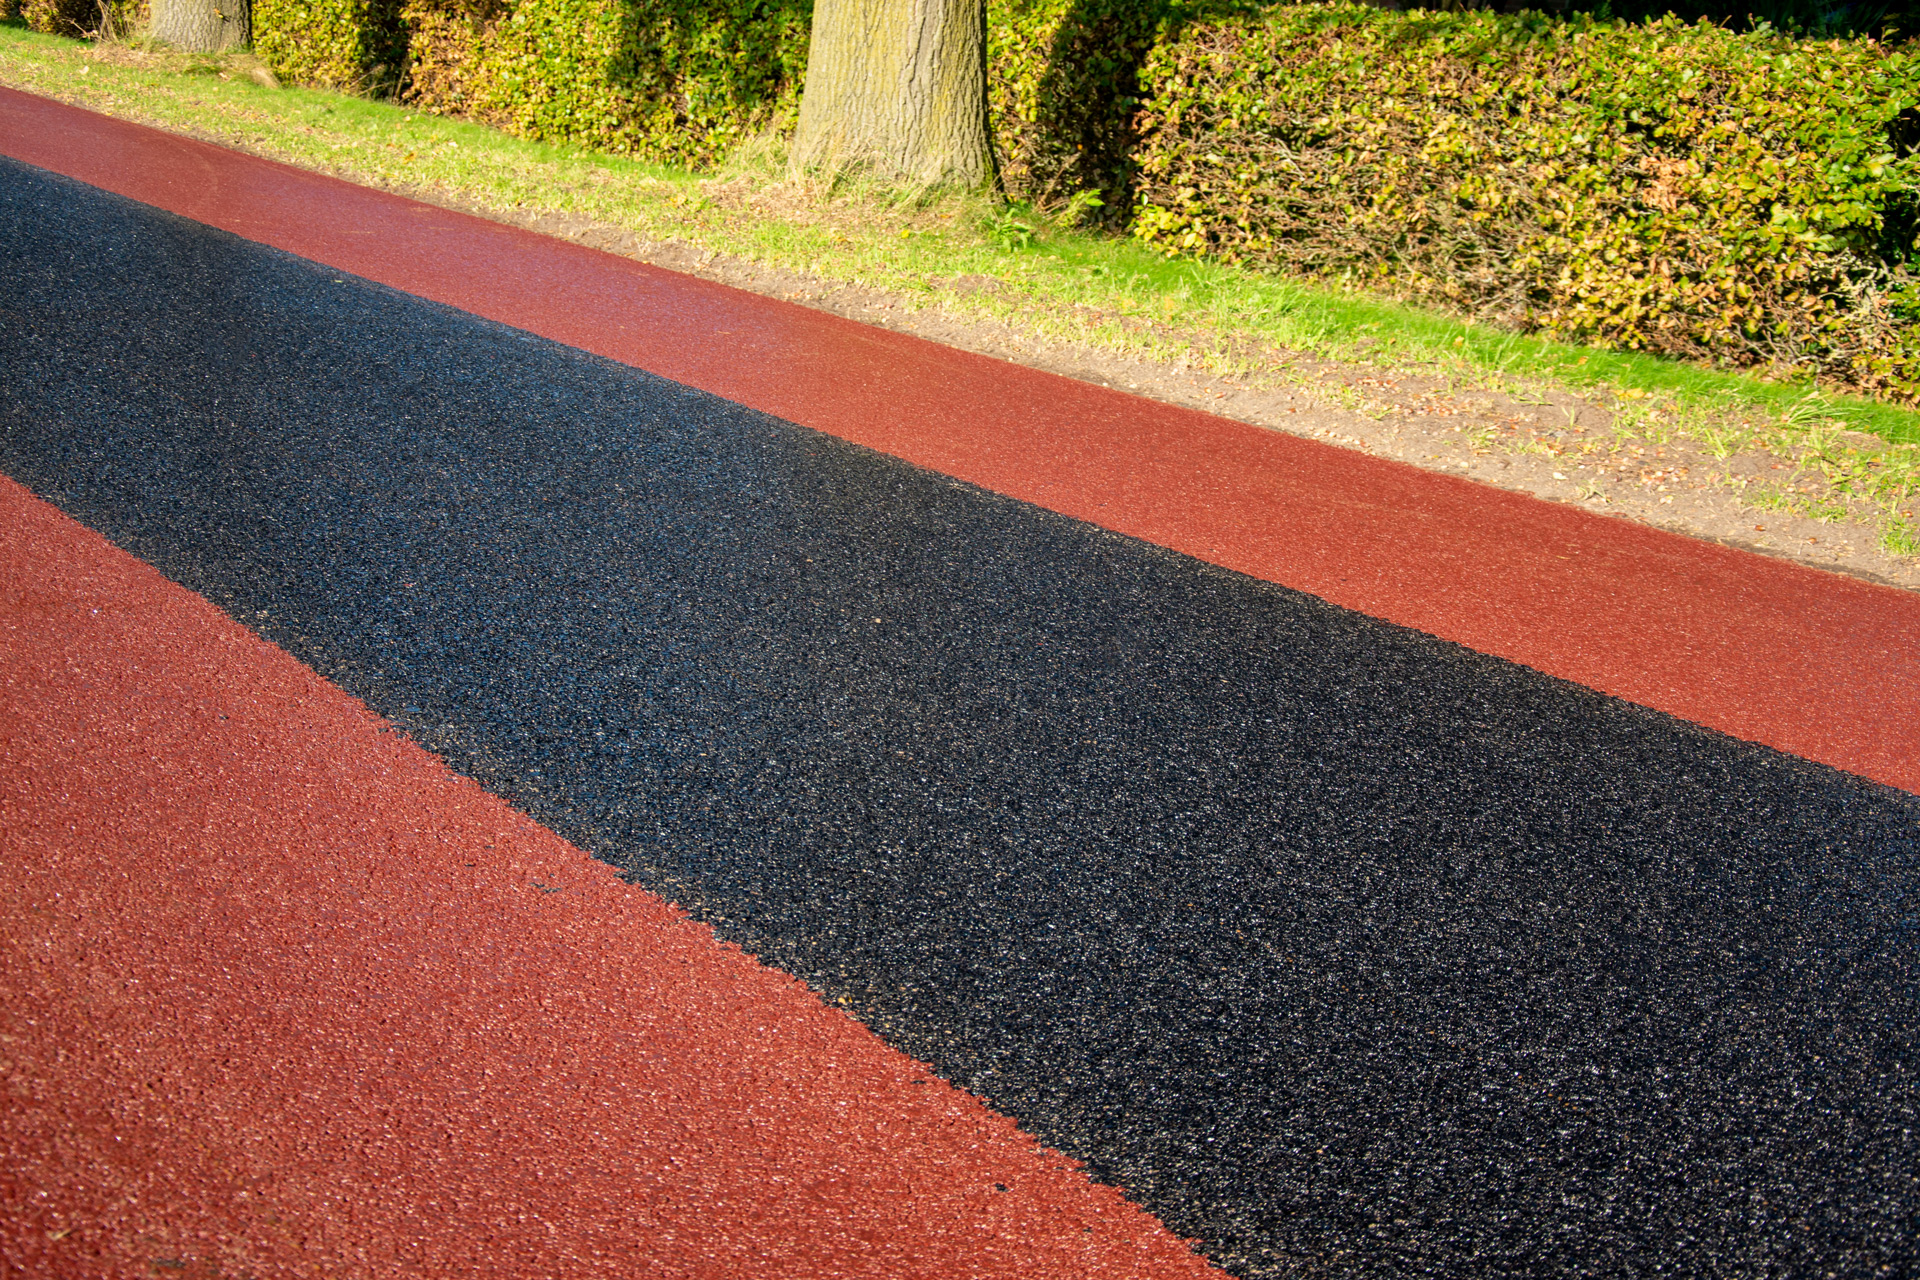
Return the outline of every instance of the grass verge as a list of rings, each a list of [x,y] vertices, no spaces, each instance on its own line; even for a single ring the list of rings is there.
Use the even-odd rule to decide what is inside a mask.
[[[1568,391],[1607,405],[1616,437],[1662,443],[1682,436],[1718,458],[1749,449],[1768,450],[1826,478],[1820,494],[1742,488],[1742,497],[1756,506],[1828,519],[1836,497],[1877,511],[1883,548],[1895,554],[1916,555],[1920,412],[1823,390],[1631,353],[1571,346],[1480,326],[1439,312],[1209,261],[1168,257],[1140,243],[1078,231],[1069,211],[1044,211],[951,193],[899,191],[848,181],[799,188],[785,182],[776,143],[748,147],[719,172],[703,174],[504,135],[484,126],[421,114],[397,104],[299,88],[269,89],[251,80],[249,55],[185,55],[136,41],[91,43],[37,34],[15,22],[0,25],[0,83],[351,179],[501,212],[535,210],[616,225],[645,240],[666,241],[887,292],[967,318],[1004,323],[1036,336],[1231,376],[1312,383],[1314,361],[1367,365],[1456,385],[1475,383],[1522,396]]]

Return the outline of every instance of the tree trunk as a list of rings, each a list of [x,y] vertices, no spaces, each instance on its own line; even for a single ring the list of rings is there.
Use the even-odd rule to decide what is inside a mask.
[[[984,185],[993,175],[986,125],[985,0],[816,0],[808,65],[791,160],[793,172],[862,168],[924,184]]]
[[[246,46],[251,39],[249,0],[153,0],[150,36],[180,49],[198,52],[212,52]]]

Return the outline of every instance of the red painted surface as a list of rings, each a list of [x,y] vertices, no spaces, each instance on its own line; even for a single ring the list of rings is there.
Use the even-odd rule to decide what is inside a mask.
[[[0,477],[0,1073],[0,1272],[20,1276],[639,1277],[1217,1277],[1153,1219],[778,972],[767,969],[391,733],[359,703],[195,597]]]
[[[987,359],[1,89],[0,149],[18,158],[371,279],[622,361],[960,478],[1724,731],[1920,792],[1920,596],[1697,541]]]

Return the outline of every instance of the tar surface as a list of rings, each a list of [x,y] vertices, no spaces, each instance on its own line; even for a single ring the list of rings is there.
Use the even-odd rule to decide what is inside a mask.
[[[0,167],[0,468],[362,696],[460,769],[815,988],[1137,1198],[1230,1271],[1251,1275],[1871,1274],[1920,1266],[1915,1026],[1920,1014],[1920,800],[979,490],[646,375],[383,289],[4,160]]]

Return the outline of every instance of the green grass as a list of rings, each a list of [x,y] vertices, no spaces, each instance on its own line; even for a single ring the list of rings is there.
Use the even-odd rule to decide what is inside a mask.
[[[1913,449],[1861,451],[1834,441],[1837,426],[1907,445],[1920,444],[1920,411],[1811,387],[1625,352],[1573,346],[1489,328],[1441,312],[1211,261],[1168,257],[1136,241],[1077,231],[1070,216],[948,192],[899,192],[848,180],[803,190],[785,184],[778,143],[762,139],[717,172],[704,174],[505,135],[484,126],[423,115],[398,105],[316,90],[262,88],[245,78],[249,57],[185,56],[136,44],[100,46],[32,33],[16,22],[0,25],[0,82],[350,178],[497,211],[537,210],[584,216],[663,240],[897,293],[911,306],[940,305],[966,319],[1004,321],[1028,333],[1229,375],[1312,383],[1312,375],[1291,371],[1294,356],[1438,376],[1449,383],[1491,386],[1523,398],[1564,390],[1606,404],[1623,434],[1659,441],[1684,433],[1720,456],[1759,446],[1819,467],[1840,490],[1876,504],[1887,518],[1887,548],[1913,541],[1902,514],[1920,492]],[[998,281],[994,288],[953,288],[968,276]],[[1349,386],[1321,388],[1335,400]]]

